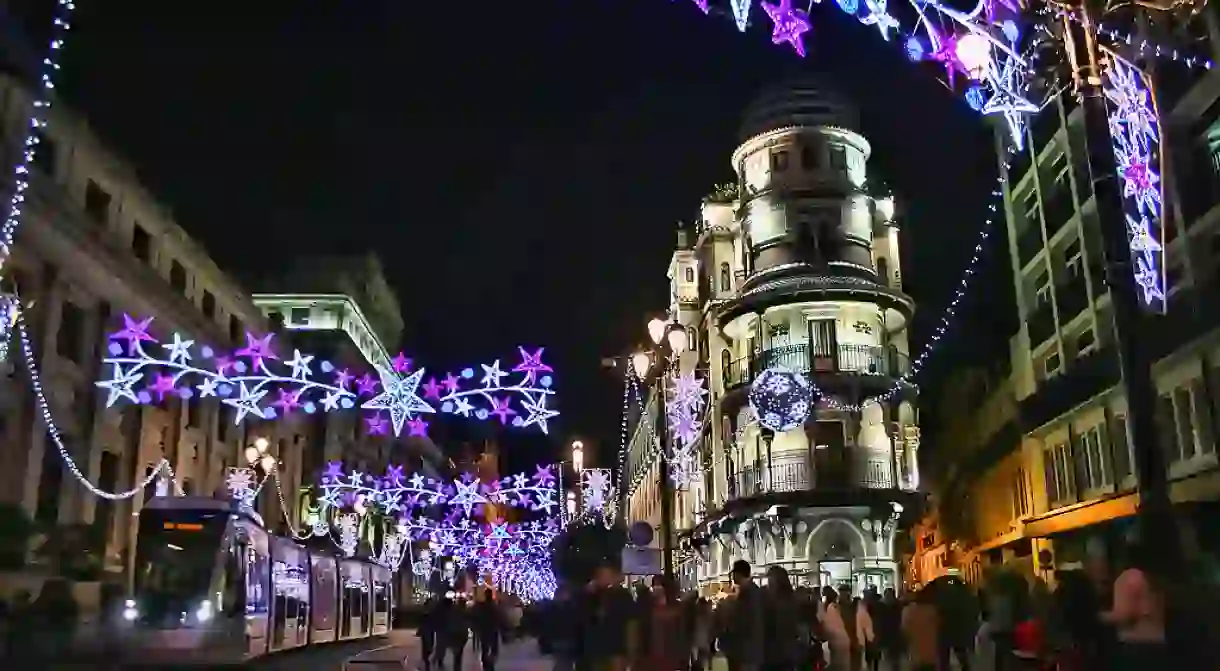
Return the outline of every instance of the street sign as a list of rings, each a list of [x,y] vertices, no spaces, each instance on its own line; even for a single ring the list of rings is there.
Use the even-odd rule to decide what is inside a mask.
[[[661,551],[656,548],[636,547],[625,547],[622,553],[622,574],[632,576],[663,575]]]
[[[628,538],[632,545],[639,547],[648,546],[652,541],[654,537],[654,530],[651,524],[643,521],[636,521],[630,527],[628,533]]]

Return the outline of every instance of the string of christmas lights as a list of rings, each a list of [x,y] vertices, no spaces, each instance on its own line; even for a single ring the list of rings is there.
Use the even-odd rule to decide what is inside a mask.
[[[159,478],[167,478],[178,487],[170,462],[164,458],[140,481],[130,489],[118,492],[109,492],[98,487],[84,474],[63,442],[61,433],[52,416],[49,403],[45,395],[32,346],[23,314],[19,312],[16,317],[17,330],[35,400],[48,436],[58,451],[63,462],[73,476],[87,489],[96,496],[111,500],[120,500],[133,497]]]
[[[8,214],[0,228],[0,276],[11,254],[16,232],[23,220],[25,195],[30,185],[30,169],[34,164],[43,131],[47,125],[47,114],[51,106],[56,77],[60,68],[59,61],[75,7],[71,0],[58,0],[53,14],[51,35],[47,54],[42,61],[38,88],[35,92],[23,142],[24,149],[13,170],[14,181]],[[16,317],[20,309],[20,302],[15,290],[11,293],[0,292],[0,362],[7,359],[12,330],[16,325]]]

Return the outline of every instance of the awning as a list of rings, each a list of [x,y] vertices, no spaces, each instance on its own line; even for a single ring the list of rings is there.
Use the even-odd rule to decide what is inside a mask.
[[[1024,535],[1028,537],[1046,537],[1103,522],[1135,515],[1138,507],[1139,497],[1134,493],[1087,502],[1025,522]]]

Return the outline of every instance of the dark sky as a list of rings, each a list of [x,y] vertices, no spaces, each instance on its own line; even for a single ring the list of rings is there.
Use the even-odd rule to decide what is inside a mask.
[[[556,368],[565,420],[552,434],[555,444],[577,433],[601,441],[602,460],[610,464],[616,448],[621,381],[599,368],[599,358],[628,351],[643,336],[645,320],[667,300],[666,270],[676,221],[695,217],[701,196],[732,175],[728,163],[742,109],[758,86],[798,72],[824,71],[861,105],[863,130],[875,147],[869,173],[889,181],[905,203],[909,290],[920,300],[923,319],[939,316],[973,244],[996,167],[984,123],[937,81],[935,71],[908,63],[900,48],[826,3],[816,11],[807,60],[770,43],[768,19],[757,9],[751,31],[740,35],[727,17],[704,17],[689,0],[536,0],[517,2],[358,0],[163,2],[80,3],[63,70],[67,97],[90,116],[99,133],[131,158],[150,187],[175,209],[180,224],[204,243],[220,264],[243,275],[295,253],[378,250],[401,297],[406,325],[405,348],[433,367],[511,357],[518,343],[543,345]],[[518,462],[544,458],[546,447],[521,444]]]

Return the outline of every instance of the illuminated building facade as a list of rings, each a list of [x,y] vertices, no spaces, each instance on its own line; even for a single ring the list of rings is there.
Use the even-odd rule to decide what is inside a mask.
[[[706,373],[712,399],[699,452],[703,476],[676,496],[675,516],[685,544],[680,572],[686,584],[712,594],[727,582],[733,560],[748,559],[761,577],[772,564],[785,567],[799,584],[885,588],[899,582],[893,542],[901,513],[915,506],[919,481],[917,455],[919,436],[913,389],[899,381],[909,368],[907,327],[915,305],[904,291],[892,200],[867,184],[868,141],[856,131],[854,110],[820,81],[807,78],[765,91],[746,111],[740,142],[730,161],[738,180],[706,198],[697,225],[681,228],[669,269],[671,315],[690,330],[690,348],[680,366]],[[748,391],[762,373],[777,368],[800,371],[824,392],[806,422],[790,430],[775,432],[760,428],[749,410]],[[629,498],[653,481],[644,477]],[[864,401],[885,394],[880,402]]]

